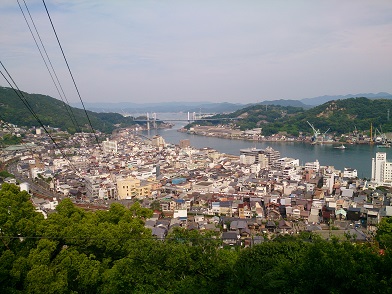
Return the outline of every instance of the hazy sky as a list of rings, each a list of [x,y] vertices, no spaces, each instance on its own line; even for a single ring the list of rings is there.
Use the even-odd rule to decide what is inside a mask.
[[[45,0],[82,97],[85,102],[125,102],[198,101],[251,103],[265,100],[286,99],[299,99],[324,95],[351,94],[386,91],[392,93],[392,0],[368,0],[278,1],[182,0],[174,1],[122,0]],[[26,92],[47,94],[55,98],[59,97],[26,24],[16,0],[0,0],[0,59],[11,73],[19,87]],[[79,101],[41,0],[25,0],[28,6],[70,103]],[[0,85],[8,85],[0,75]],[[19,0],[23,8],[23,0]]]

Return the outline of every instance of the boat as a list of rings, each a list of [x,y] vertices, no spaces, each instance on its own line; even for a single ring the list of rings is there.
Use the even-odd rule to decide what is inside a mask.
[[[342,143],[342,145],[334,147],[336,149],[346,149],[346,148]]]
[[[388,143],[384,144],[380,144],[376,146],[379,148],[389,148],[392,146]]]

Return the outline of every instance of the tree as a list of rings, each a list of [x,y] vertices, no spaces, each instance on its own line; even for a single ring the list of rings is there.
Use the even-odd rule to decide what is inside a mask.
[[[384,217],[381,221],[378,226],[376,237],[376,239],[379,243],[382,248],[388,249],[392,250],[392,217]]]

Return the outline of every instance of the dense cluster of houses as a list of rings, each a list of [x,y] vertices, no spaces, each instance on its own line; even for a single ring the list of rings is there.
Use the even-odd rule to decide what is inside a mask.
[[[92,134],[80,133],[68,137],[61,152],[48,143],[42,134],[34,134],[30,141],[35,144],[35,149],[13,150],[3,156],[18,157],[17,171],[32,179],[40,179],[47,183],[49,189],[64,197],[70,197],[76,203],[97,203],[108,205],[115,200],[125,203],[138,201],[145,207],[155,209],[154,217],[145,222],[157,238],[165,238],[172,228],[179,227],[202,231],[208,230],[221,232],[221,238],[228,244],[252,244],[262,241],[265,234],[289,233],[294,234],[303,230],[315,231],[352,230],[358,234],[374,230],[382,217],[391,216],[390,194],[377,189],[365,180],[358,179],[356,170],[347,167],[342,171],[330,166],[321,166],[318,161],[305,163],[302,167],[297,159],[282,157],[273,148],[259,149],[252,148],[241,150],[239,156],[223,154],[209,148],[197,149],[191,147],[188,140],[183,140],[177,145],[165,143],[162,137],[157,136],[149,140],[141,136],[133,129],[120,129],[99,146],[92,144]]]

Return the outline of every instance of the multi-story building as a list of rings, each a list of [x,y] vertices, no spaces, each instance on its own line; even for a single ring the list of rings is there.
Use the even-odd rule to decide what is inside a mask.
[[[190,147],[190,140],[188,139],[183,139],[185,140],[180,140],[179,143],[179,147],[183,149],[184,148]]]
[[[377,152],[375,158],[372,158],[372,181],[376,182],[377,184],[392,185],[392,162],[387,161],[387,157],[385,152]]]
[[[256,163],[257,165],[259,162],[259,157],[260,155],[264,155],[264,150],[262,149],[252,148],[248,148],[246,149],[241,149],[240,152],[240,156],[242,156],[243,160],[247,161],[245,162],[250,162],[250,164]],[[245,158],[248,158],[248,160],[245,160]],[[254,157],[254,162],[253,160]]]
[[[348,168],[344,168],[343,175],[343,177],[348,178],[356,178],[358,173],[356,169]]]
[[[330,171],[326,171],[323,175],[323,187],[325,187],[330,195],[333,191],[333,187],[335,182],[335,178],[336,174],[334,172]]]
[[[156,147],[165,147],[165,142],[162,136],[159,136],[157,135],[153,137],[151,141],[151,144]]]
[[[117,178],[117,191],[118,199],[128,199],[135,198],[142,199],[151,196],[152,191],[159,186],[156,181],[142,181],[139,179],[131,177],[127,178]]]
[[[91,176],[93,177],[87,177],[85,178],[86,188],[86,196],[90,198],[97,198],[99,197],[99,193],[101,182],[102,182],[100,178],[96,176]]]
[[[107,140],[102,142],[103,152],[107,154],[110,153],[117,153],[118,149],[117,145],[117,141],[110,141],[108,138]]]
[[[252,162],[249,164],[253,164],[253,163],[263,165],[260,167],[265,168],[268,161],[268,165],[272,166],[280,157],[280,152],[275,150],[268,146],[265,150],[263,149],[252,148],[242,149],[240,151],[240,156],[242,156],[242,161],[247,163]],[[252,163],[253,159],[254,157],[254,163],[253,161]]]
[[[320,168],[320,164],[318,160],[314,161],[316,162],[306,162],[305,165],[305,170],[311,170],[315,172],[318,172]]]
[[[138,179],[129,177],[130,178],[118,178],[117,181],[117,194],[119,199],[129,199],[133,198],[137,196],[137,188],[140,187],[140,182],[142,182]]]

